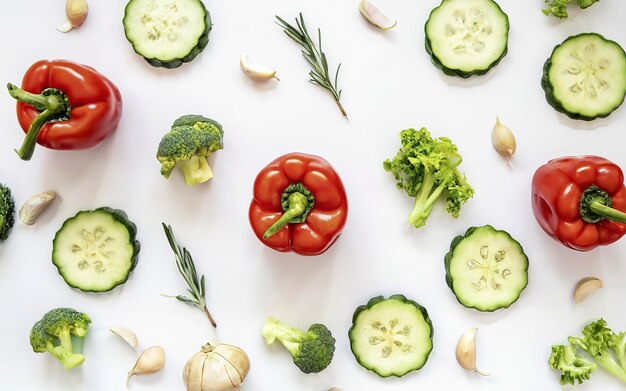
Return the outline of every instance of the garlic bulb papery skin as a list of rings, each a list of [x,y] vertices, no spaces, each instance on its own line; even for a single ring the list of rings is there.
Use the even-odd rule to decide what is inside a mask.
[[[247,354],[240,348],[232,345],[224,344],[218,344],[214,346],[208,343],[202,347],[200,351],[190,358],[185,365],[183,372],[183,380],[187,391],[227,391],[237,389],[243,382],[249,370],[250,364]]]

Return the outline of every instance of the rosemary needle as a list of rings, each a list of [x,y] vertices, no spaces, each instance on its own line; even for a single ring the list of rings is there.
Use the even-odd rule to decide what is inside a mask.
[[[207,308],[205,297],[205,279],[203,274],[199,281],[196,270],[192,257],[186,248],[181,248],[176,242],[171,226],[162,223],[166,235],[169,243],[176,257],[176,263],[179,271],[189,286],[188,291],[192,298],[180,295],[174,296],[163,295],[163,296],[175,298],[182,302],[198,307],[204,311],[213,327],[217,327],[217,325]]]
[[[295,27],[276,15],[277,24],[283,28],[286,35],[292,39],[301,46],[302,55],[307,61],[311,65],[312,69],[309,73],[311,78],[309,81],[313,84],[320,86],[329,91],[332,95],[343,116],[347,118],[347,114],[340,101],[342,90],[338,89],[337,79],[341,65],[338,66],[333,81],[330,76],[326,56],[322,50],[321,35],[320,29],[317,30],[318,34],[317,45],[311,38],[306,26],[301,12],[296,20],[296,25]]]

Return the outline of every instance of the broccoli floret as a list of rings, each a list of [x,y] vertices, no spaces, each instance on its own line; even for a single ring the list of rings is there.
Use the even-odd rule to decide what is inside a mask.
[[[560,379],[561,385],[569,384],[574,385],[577,381],[580,385],[584,380],[588,380],[590,375],[598,366],[593,362],[588,360],[576,352],[575,346],[571,345],[566,346],[562,345],[556,345],[552,347],[552,353],[549,359],[549,365],[554,369],[562,372]]]
[[[333,357],[335,346],[335,339],[325,325],[319,324],[314,324],[310,326],[307,332],[303,332],[294,328],[288,326],[272,318],[269,317],[262,331],[262,335],[268,345],[273,344],[277,338],[287,350],[291,353],[294,363],[303,373],[316,373],[322,371],[329,365]]]
[[[170,131],[164,135],[158,147],[157,158],[161,163],[161,174],[167,179],[176,165],[180,168],[188,185],[193,185],[205,182],[212,178],[213,174],[209,166],[207,158],[218,150],[223,149],[223,131],[221,125],[217,122],[199,115],[186,115],[177,119],[173,124]]]
[[[71,308],[56,308],[46,313],[43,318],[35,323],[30,333],[30,342],[34,352],[40,353],[47,352],[51,354],[68,370],[80,365],[84,362],[84,356],[77,352],[77,348],[82,346],[82,340],[86,335],[91,319],[87,314],[79,312]],[[73,346],[73,337],[79,346]]]
[[[577,4],[583,9],[588,8],[600,0],[577,0]]]
[[[621,332],[620,335],[615,334],[611,329],[607,327],[606,321],[600,319],[587,325],[583,328],[583,337],[569,337],[568,341],[586,352],[603,368],[626,384],[626,362],[623,361],[624,355],[624,337]],[[621,349],[621,351],[615,349]]]
[[[474,191],[465,178],[457,169],[462,160],[457,148],[450,139],[444,137],[433,139],[430,134],[424,127],[419,130],[411,129],[403,130],[400,134],[402,146],[394,158],[383,163],[385,171],[391,171],[397,181],[396,185],[399,189],[403,189],[411,197],[415,197],[414,205],[408,219],[409,223],[418,228],[424,225],[432,210],[436,200],[445,193],[448,213],[457,218],[462,205],[473,196]]]
[[[545,0],[546,6],[548,7],[542,10],[545,15],[549,15],[551,14],[559,18],[563,19],[568,17],[567,8],[568,4],[573,0]],[[577,4],[583,9],[587,8],[599,1],[600,0],[577,0]]]
[[[3,241],[7,239],[14,224],[15,206],[15,202],[12,196],[10,188],[4,184],[0,184],[0,241]]]

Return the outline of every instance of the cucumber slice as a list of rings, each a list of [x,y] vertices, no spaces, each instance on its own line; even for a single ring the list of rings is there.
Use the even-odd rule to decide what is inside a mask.
[[[507,54],[509,23],[508,16],[502,10],[497,3],[492,0],[443,0],[441,4],[431,12],[428,20],[425,25],[425,47],[434,65],[449,75],[467,78],[473,75],[481,75],[486,73],[496,65]]]
[[[135,52],[143,57],[152,65],[156,67],[175,68],[186,62],[192,61],[207,46],[209,39],[209,33],[212,27],[210,15],[201,0],[130,0],[126,6],[123,24],[127,40],[131,43]]]
[[[52,262],[57,268],[59,273],[68,285],[86,292],[106,292],[126,282],[137,263],[140,245],[136,238],[136,225],[128,220],[127,216],[123,211],[104,207],[89,211],[81,211],[74,216],[66,220],[55,236],[53,243]]]
[[[543,76],[541,82],[547,101],[556,110],[565,114],[572,119],[589,120],[606,117],[621,105],[626,95],[626,54],[623,48],[617,43],[595,33],[582,33],[568,38],[562,43],[556,46],[544,65]]]
[[[461,304],[469,308],[491,312],[501,308],[507,308],[516,301],[527,285],[528,279],[528,259],[523,250],[522,246],[505,231],[497,230],[489,225],[479,227],[470,227],[464,235],[458,236],[451,243],[450,250],[445,257],[446,282]]]
[[[367,304],[358,307],[353,316],[353,324],[349,331],[349,336],[352,352],[360,365],[382,377],[396,376],[400,377],[410,372],[422,368],[425,364],[433,347],[432,339],[433,335],[433,328],[426,309],[414,301],[408,299],[402,295],[393,295],[387,299],[382,296],[375,297],[369,300]]]

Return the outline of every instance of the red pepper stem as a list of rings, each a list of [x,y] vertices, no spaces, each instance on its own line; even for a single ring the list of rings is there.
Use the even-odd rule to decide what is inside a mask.
[[[62,92],[56,89],[46,89],[40,94],[34,94],[23,90],[10,83],[7,86],[10,95],[17,100],[33,106],[42,112],[35,117],[28,130],[27,134],[20,148],[16,152],[22,160],[30,160],[33,154],[39,134],[43,126],[47,123],[56,120],[68,119],[71,108],[67,96]]]
[[[622,223],[626,223],[626,213],[620,211],[613,208],[607,206],[601,203],[592,201],[589,205],[590,210],[596,214],[604,218],[615,222]]]
[[[288,202],[289,207],[281,217],[271,226],[267,230],[263,235],[264,239],[268,239],[271,236],[275,234],[294,219],[302,215],[307,209],[308,204],[308,200],[306,196],[299,192],[294,192],[290,194],[289,193]]]

